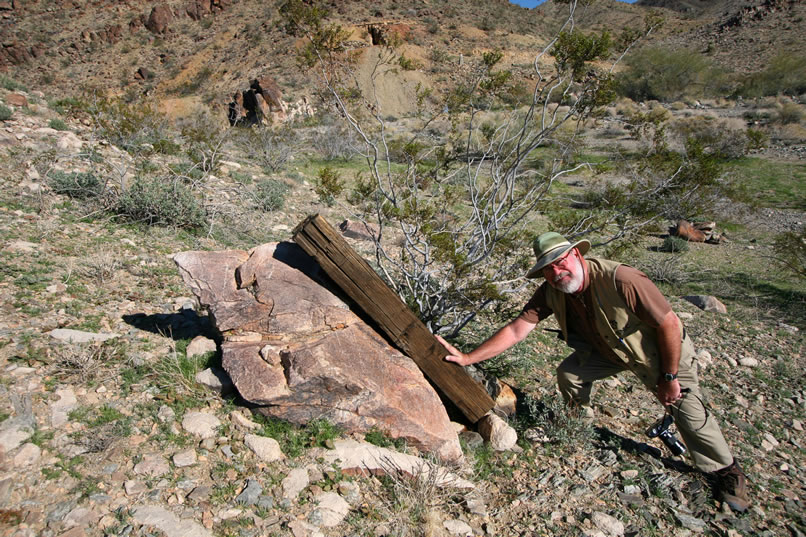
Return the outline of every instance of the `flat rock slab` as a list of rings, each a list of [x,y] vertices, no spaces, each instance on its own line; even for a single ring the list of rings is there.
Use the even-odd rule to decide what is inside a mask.
[[[393,348],[351,310],[346,303],[325,285],[317,264],[294,243],[269,243],[248,251],[184,252],[173,257],[184,279],[202,305],[210,311],[215,327],[222,335],[222,366],[243,398],[259,407],[257,412],[302,425],[316,419],[325,419],[349,432],[364,432],[376,428],[395,438],[403,438],[421,450],[435,453],[444,460],[457,460],[463,457],[457,435],[437,394],[414,362]]]
[[[52,337],[60,341],[71,343],[81,343],[102,342],[114,338],[119,337],[119,334],[111,333],[95,333],[69,329],[63,329],[59,328],[47,333]]]
[[[155,527],[164,533],[168,537],[212,537],[212,533],[203,526],[192,520],[181,519],[173,513],[162,507],[154,505],[148,505],[135,508],[133,518],[134,521],[140,524]]]
[[[334,442],[334,448],[324,453],[323,458],[327,464],[334,464],[348,475],[386,475],[392,473],[401,474],[412,477],[421,475],[426,472],[435,472],[434,477],[437,486],[464,489],[474,489],[475,485],[441,467],[437,467],[425,460],[415,456],[401,453],[371,444],[350,439],[342,439]]]

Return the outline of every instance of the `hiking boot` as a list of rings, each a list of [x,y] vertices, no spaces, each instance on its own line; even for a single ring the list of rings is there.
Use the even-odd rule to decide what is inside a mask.
[[[732,510],[739,512],[743,512],[747,510],[752,503],[748,497],[747,485],[747,481],[746,477],[738,463],[734,460],[732,464],[722,469],[712,473],[715,481],[715,492],[718,499],[728,504]]]

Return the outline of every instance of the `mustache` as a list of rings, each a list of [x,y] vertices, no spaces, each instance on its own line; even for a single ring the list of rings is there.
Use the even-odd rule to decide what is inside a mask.
[[[569,271],[564,271],[560,273],[559,273],[554,277],[553,282],[553,283],[557,283],[558,282],[562,279],[566,277],[571,277],[572,273]]]

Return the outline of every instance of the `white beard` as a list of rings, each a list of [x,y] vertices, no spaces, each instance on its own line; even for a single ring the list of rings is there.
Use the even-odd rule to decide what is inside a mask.
[[[584,282],[584,271],[580,261],[575,259],[569,271],[564,271],[556,276],[554,280],[549,282],[556,289],[566,294],[574,294],[578,292],[582,289]],[[559,281],[565,278],[570,275],[570,279],[566,279],[562,282]]]

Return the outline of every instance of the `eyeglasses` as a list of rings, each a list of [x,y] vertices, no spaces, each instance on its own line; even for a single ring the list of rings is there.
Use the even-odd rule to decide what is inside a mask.
[[[574,251],[573,247],[567,251],[564,255],[542,269],[545,271],[551,271],[555,267],[565,266]]]

